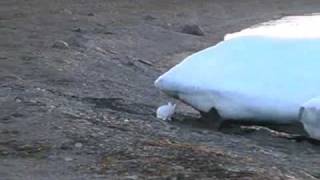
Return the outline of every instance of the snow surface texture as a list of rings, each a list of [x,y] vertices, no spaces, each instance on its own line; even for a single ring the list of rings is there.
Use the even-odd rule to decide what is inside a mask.
[[[173,115],[174,115],[176,106],[176,104],[172,104],[170,101],[167,105],[163,105],[158,108],[156,113],[157,117],[158,118],[164,120],[171,120]]]
[[[285,38],[320,38],[320,15],[311,15],[309,16],[293,16],[285,17],[281,19],[273,21],[266,22],[261,24],[257,26],[253,26],[252,28],[245,29],[239,32],[226,35],[224,39],[227,40],[233,38],[245,36],[257,36]]]
[[[310,136],[311,137],[315,139],[320,140],[320,97],[316,97],[308,101],[301,106],[300,113],[300,120],[302,123],[306,131]]]
[[[300,105],[310,99],[320,95],[320,77],[318,73],[320,69],[320,34],[306,37],[303,30],[310,32],[308,28],[301,28],[292,36],[285,36],[281,30],[277,33],[276,28],[284,26],[281,21],[275,21],[281,24],[268,25],[264,32],[261,27],[252,28],[227,36],[225,41],[223,41],[214,46],[193,54],[161,76],[155,82],[155,86],[168,94],[181,100],[189,104],[199,111],[206,112],[210,111],[210,109],[215,108],[223,119],[245,119],[286,123],[298,121],[298,117]],[[320,16],[307,16],[305,17],[299,17],[296,24],[294,18],[286,18],[292,20],[289,24],[302,26],[305,22],[309,27],[311,22],[316,22],[316,29],[320,23]],[[294,30],[289,28],[287,32]]]

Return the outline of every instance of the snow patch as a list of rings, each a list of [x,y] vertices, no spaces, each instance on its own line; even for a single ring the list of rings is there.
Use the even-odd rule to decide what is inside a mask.
[[[241,31],[241,32],[226,36],[226,40],[221,42],[216,45],[203,50],[190,56],[161,76],[155,82],[155,86],[168,94],[181,100],[189,104],[199,111],[206,112],[213,108],[217,110],[221,117],[225,119],[249,119],[265,121],[271,121],[283,123],[298,121],[299,108],[302,103],[320,94],[320,78],[319,74],[320,60],[320,16],[313,17],[309,16],[306,17],[295,17],[287,18],[282,21],[277,21],[276,25],[261,26]],[[291,27],[284,32],[285,27]],[[297,29],[291,28],[297,25]],[[288,23],[286,19],[292,20]],[[311,30],[314,31],[311,35]]]

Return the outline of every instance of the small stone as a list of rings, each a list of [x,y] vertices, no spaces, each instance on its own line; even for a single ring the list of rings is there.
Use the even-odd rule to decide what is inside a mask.
[[[152,21],[156,19],[157,18],[151,15],[147,15],[143,18],[148,21]]]
[[[184,27],[183,25],[181,32],[187,34],[195,35],[200,36],[204,36],[204,33],[200,27],[201,26],[195,25],[185,25]]]
[[[170,177],[166,178],[166,180],[178,180],[178,178],[176,177]]]
[[[37,100],[33,99],[32,98],[29,102],[33,104],[37,104],[39,102]]]
[[[166,178],[166,180],[182,180],[186,179],[187,176],[181,173],[179,173],[175,176]]]
[[[103,132],[98,132],[98,135],[103,136],[106,134]]]
[[[129,119],[124,119],[124,122],[129,122]]]
[[[60,49],[68,49],[69,48],[69,44],[67,42],[60,40],[56,41],[52,46],[53,48]]]
[[[92,133],[91,136],[95,138],[99,136],[97,133]]]
[[[173,169],[177,171],[183,171],[185,168],[182,166],[176,165],[177,166],[173,166],[172,170]]]
[[[67,141],[63,142],[60,146],[60,149],[65,150],[67,150],[72,149],[72,145],[70,144],[73,142]],[[57,127],[57,129],[62,129],[62,127]]]
[[[23,101],[19,98],[15,98],[15,100],[17,103],[21,103]]]
[[[96,127],[94,127],[91,129],[97,132],[100,131],[100,128]]]
[[[45,92],[47,90],[37,87],[36,90],[39,91]]]
[[[111,35],[115,33],[110,31],[106,31],[102,33],[106,35]]]
[[[71,10],[67,9],[63,9],[63,12],[67,14],[72,15],[73,14]]]
[[[60,146],[60,149],[65,150],[67,150],[71,148],[68,146],[69,145],[63,144]]]
[[[75,147],[78,148],[82,148],[83,146],[83,144],[79,142],[77,143],[75,143]]]
[[[70,157],[65,157],[64,160],[68,162],[72,161],[74,159]]]
[[[91,12],[86,15],[90,16],[94,16],[95,14]]]
[[[78,33],[82,32],[82,29],[78,27],[79,28],[75,28],[71,31],[76,32],[80,32]]]
[[[88,151],[85,153],[90,154],[96,154],[96,152],[92,150]]]
[[[0,151],[0,155],[7,156],[5,155],[9,155],[9,152],[7,151]]]
[[[125,179],[130,180],[134,180],[138,179],[138,176],[134,175],[130,176],[126,176]]]
[[[52,160],[56,160],[57,158],[57,156],[55,155],[51,155],[47,156],[47,159]]]

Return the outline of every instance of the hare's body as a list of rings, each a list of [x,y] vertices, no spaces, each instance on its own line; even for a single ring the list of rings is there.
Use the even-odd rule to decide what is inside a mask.
[[[172,104],[170,101],[167,105],[163,105],[158,108],[156,113],[157,117],[158,118],[164,120],[171,120],[173,115],[175,111],[176,104]]]

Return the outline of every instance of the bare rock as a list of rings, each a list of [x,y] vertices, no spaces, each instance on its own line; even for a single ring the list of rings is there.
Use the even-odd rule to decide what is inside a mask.
[[[146,15],[144,18],[145,20],[150,21],[156,20],[157,18],[151,15]]]
[[[53,48],[60,49],[68,49],[69,48],[69,44],[67,42],[60,40],[59,40],[55,42],[54,43],[52,46]]]
[[[189,34],[199,36],[204,36],[204,33],[200,26],[196,25],[191,25],[187,24],[189,25],[185,25],[181,28],[181,32],[187,34]]]
[[[83,147],[83,144],[78,142],[79,143],[75,143],[74,147],[75,145],[75,147],[80,149],[81,148]]]
[[[63,159],[67,162],[69,162],[73,160],[74,159],[70,157],[66,157]]]
[[[83,29],[79,28],[81,27],[77,27],[71,30],[74,32],[80,33],[83,32]]]

